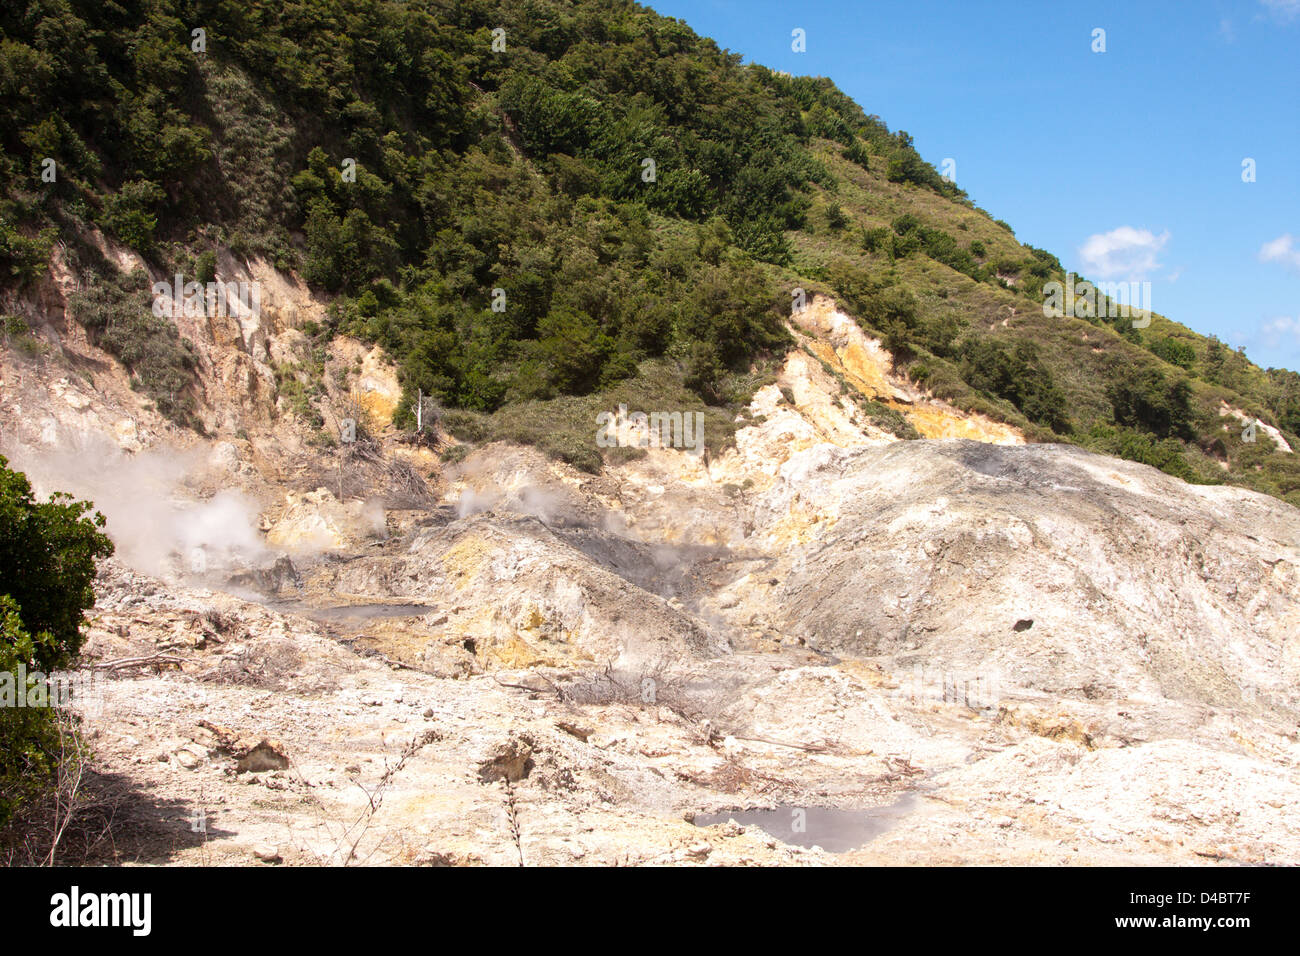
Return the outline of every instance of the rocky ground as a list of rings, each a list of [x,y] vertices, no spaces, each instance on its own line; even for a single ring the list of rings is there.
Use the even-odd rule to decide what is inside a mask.
[[[784,480],[741,510],[752,531],[728,546],[667,555],[640,541],[580,523],[581,500],[566,517],[539,518],[502,504],[474,515],[434,514],[361,553],[308,561],[260,603],[117,570],[106,574],[88,652],[101,662],[166,655],[179,661],[124,669],[103,682],[102,705],[88,719],[98,760],[131,795],[119,860],[255,862],[258,851],[290,862],[691,863],[868,862],[1297,862],[1300,851],[1296,678],[1295,573],[1300,515],[1268,499],[1238,490],[1189,488],[1149,469],[1064,449],[916,442],[848,453],[818,446],[786,463],[818,508],[773,507],[787,491]],[[694,816],[748,808],[886,814],[889,824],[862,847],[837,855],[776,841],[756,826],[692,826]],[[560,467],[511,448],[500,465],[516,472],[527,457],[534,489]],[[268,770],[240,772],[238,759],[264,740],[277,757]],[[192,832],[194,813],[203,812],[207,834]],[[1149,529],[1145,540],[1117,514]]]
[[[455,467],[385,431],[367,457],[316,447],[270,391],[235,389],[301,347],[296,326],[315,306],[284,282],[268,291],[261,323],[195,336],[201,349],[210,438],[180,433],[147,411],[103,356],[52,317],[45,336],[58,355],[31,360],[4,353],[2,449],[43,485],[92,494],[107,513],[120,553],[104,567],[84,653],[99,679],[79,703],[94,759],[84,790],[103,824],[67,849],[104,863],[369,864],[1300,863],[1300,726],[1300,511],[1244,489],[1189,486],[1149,468],[1060,446],[1029,445],[1009,426],[959,413],[889,373],[888,354],[824,299],[795,319],[798,342],[777,382],[758,391],[734,448],[712,460],[661,448],[593,477],[512,445],[480,448]],[[350,369],[352,396],[382,422],[400,393],[382,357],[342,338],[331,345],[330,369]],[[862,414],[863,395],[902,412],[926,439],[898,442]]]

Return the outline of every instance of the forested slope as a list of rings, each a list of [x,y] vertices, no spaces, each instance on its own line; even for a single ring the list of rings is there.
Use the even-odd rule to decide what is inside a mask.
[[[171,325],[149,312],[149,279],[121,274],[88,239],[95,228],[141,253],[158,275],[212,278],[217,248],[269,259],[335,299],[329,324],[306,330],[321,343],[341,331],[381,344],[400,365],[407,396],[396,421],[406,425],[416,390],[435,396],[462,437],[529,440],[584,467],[599,467],[592,413],[628,396],[644,407],[708,410],[712,441],[724,441],[734,414],[785,351],[792,289],[830,293],[891,349],[899,369],[953,403],[1021,426],[1032,438],[1074,442],[1156,465],[1190,480],[1242,483],[1300,504],[1300,465],[1261,432],[1249,443],[1223,402],[1280,429],[1292,444],[1300,427],[1300,374],[1256,368],[1243,355],[1157,315],[1145,329],[1124,318],[1043,316],[1043,284],[1065,278],[1053,254],[1024,245],[919,156],[906,133],[891,131],[825,80],[776,74],[635,3],[485,0],[113,3],[38,0],[0,12],[0,267],[12,289],[39,281],[58,241],[88,291],[74,300],[74,314],[173,419],[188,424],[193,355]],[[5,327],[21,340],[21,320],[9,316]]]

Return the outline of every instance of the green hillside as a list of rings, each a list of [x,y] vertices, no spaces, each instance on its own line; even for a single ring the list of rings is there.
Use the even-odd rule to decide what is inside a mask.
[[[95,226],[138,251],[165,273],[210,274],[215,248],[267,257],[335,298],[328,327],[308,330],[321,342],[342,331],[382,344],[400,365],[408,395],[397,420],[405,424],[416,389],[437,397],[459,436],[529,440],[585,468],[599,467],[593,413],[623,400],[640,407],[708,410],[710,441],[725,442],[734,415],[784,351],[792,288],[831,293],[887,344],[906,373],[953,403],[1019,425],[1036,440],[1067,441],[1150,463],[1192,481],[1240,483],[1300,504],[1300,464],[1262,433],[1245,443],[1239,421],[1219,416],[1222,401],[1279,428],[1293,444],[1300,429],[1300,374],[1256,367],[1241,354],[1158,315],[1143,329],[1126,318],[1044,317],[1043,284],[1065,278],[1054,255],[1024,245],[920,157],[910,142],[822,79],[777,75],[634,3],[308,0],[293,2],[35,0],[0,12],[0,267],[15,286],[40,280],[56,240],[95,291],[74,301],[74,312],[103,346],[122,358],[163,412],[190,423],[193,358],[172,327],[148,314],[146,281],[117,273],[86,238]]]

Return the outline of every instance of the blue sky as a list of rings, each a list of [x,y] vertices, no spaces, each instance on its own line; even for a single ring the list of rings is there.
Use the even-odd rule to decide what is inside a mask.
[[[1262,365],[1300,369],[1300,0],[1159,0],[1030,2],[1002,0],[786,0],[650,0],[648,5],[752,61],[798,75],[824,75],[894,130],[907,129],[924,158],[937,166],[947,157],[956,161],[956,180],[975,203],[1013,226],[1019,239],[1057,254],[1066,267],[1094,279],[1150,280],[1153,309],[1204,334],[1216,334]],[[806,31],[806,53],[791,52],[791,31]],[[1105,29],[1105,53],[1093,52],[1095,28]],[[1255,161],[1255,182],[1243,182],[1243,160]]]

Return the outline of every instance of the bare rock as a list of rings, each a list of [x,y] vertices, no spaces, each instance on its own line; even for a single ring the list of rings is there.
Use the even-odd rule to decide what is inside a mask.
[[[282,862],[282,858],[277,848],[270,845],[260,845],[253,849],[253,856],[260,861],[269,864],[276,864]]]
[[[289,761],[280,741],[263,738],[236,756],[236,768],[238,772],[259,772],[271,770],[283,770],[289,768]]]
[[[479,782],[487,783],[503,779],[509,782],[515,782],[526,778],[533,767],[534,739],[530,736],[521,733],[491,747],[488,757],[479,763]]]

